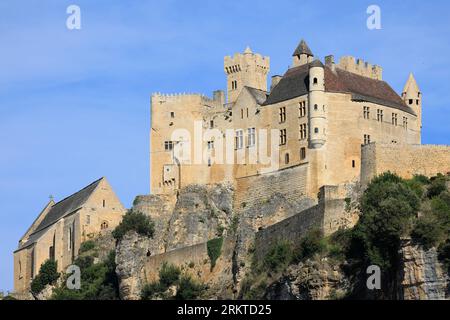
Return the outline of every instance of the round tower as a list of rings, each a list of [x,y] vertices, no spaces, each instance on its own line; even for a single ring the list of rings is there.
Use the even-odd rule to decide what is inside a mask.
[[[308,107],[309,121],[309,140],[310,148],[320,148],[326,143],[326,118],[327,108],[325,92],[324,65],[318,60],[316,60],[310,64],[309,71],[309,103]]]

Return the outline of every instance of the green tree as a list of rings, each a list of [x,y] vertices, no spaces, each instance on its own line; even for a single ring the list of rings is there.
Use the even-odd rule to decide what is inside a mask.
[[[112,234],[115,239],[121,240],[125,234],[129,231],[133,230],[139,234],[150,238],[153,237],[154,231],[154,224],[152,220],[146,215],[141,212],[137,212],[130,209],[124,216],[121,222],[115,229]]]
[[[34,294],[38,294],[48,285],[54,285],[58,279],[60,275],[57,270],[57,262],[53,260],[46,260],[41,266],[38,275],[36,275],[31,283],[31,292]]]

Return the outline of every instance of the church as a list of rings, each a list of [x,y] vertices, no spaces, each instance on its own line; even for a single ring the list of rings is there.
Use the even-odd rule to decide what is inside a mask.
[[[14,292],[19,293],[29,290],[31,281],[39,272],[40,266],[49,259],[57,262],[58,272],[65,271],[68,266],[72,264],[78,254],[81,243],[98,236],[115,228],[120,222],[126,211],[105,177],[97,180],[73,194],[56,203],[52,198],[46,205],[19,241],[18,249],[14,253]]]

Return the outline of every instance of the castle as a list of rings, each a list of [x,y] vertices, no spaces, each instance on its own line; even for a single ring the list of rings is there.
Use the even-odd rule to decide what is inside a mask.
[[[382,68],[352,57],[342,57],[337,64],[331,54],[322,62],[316,58],[303,39],[293,52],[291,66],[284,75],[274,75],[268,88],[266,79],[270,69],[270,58],[252,52],[248,46],[244,52],[224,57],[224,69],[227,80],[227,94],[220,90],[214,91],[212,98],[197,94],[151,95],[150,185],[151,195],[137,197],[132,209],[143,212],[155,220],[157,231],[146,249],[145,266],[134,276],[149,280],[163,262],[185,263],[195,260],[199,269],[207,257],[206,242],[214,237],[227,236],[236,215],[245,227],[239,236],[225,240],[223,259],[235,260],[235,274],[242,274],[249,264],[245,254],[254,240],[260,255],[274,238],[296,240],[312,225],[319,225],[326,235],[355,223],[347,209],[347,200],[355,200],[355,190],[362,190],[372,177],[389,170],[407,178],[415,174],[433,175],[450,172],[450,146],[421,145],[422,113],[422,94],[411,73],[400,96],[382,78]],[[51,200],[19,241],[19,247],[14,254],[14,280],[16,293],[27,291],[41,264],[48,259],[57,260],[59,272],[73,262],[82,242],[98,236],[119,224],[125,211],[106,179],[102,178],[58,203]],[[204,277],[214,278],[212,270],[195,270]],[[130,292],[139,290],[139,286],[130,279]],[[223,267],[229,276],[229,263]],[[120,286],[127,286],[126,280]]]
[[[189,184],[210,184],[227,182],[236,185],[240,179],[294,167],[301,167],[301,178],[305,186],[299,195],[315,198],[321,186],[351,183],[359,180],[362,162],[361,155],[361,146],[374,142],[387,144],[412,145],[421,144],[422,110],[422,93],[411,73],[400,96],[382,78],[382,67],[351,57],[343,57],[336,64],[333,56],[327,56],[324,63],[317,59],[303,39],[292,54],[292,64],[285,74],[272,76],[271,87],[267,88],[267,75],[270,69],[270,59],[253,52],[248,46],[245,51],[224,58],[224,69],[227,79],[227,101],[223,91],[214,91],[212,99],[197,94],[151,95],[151,193],[156,194],[170,194]]]

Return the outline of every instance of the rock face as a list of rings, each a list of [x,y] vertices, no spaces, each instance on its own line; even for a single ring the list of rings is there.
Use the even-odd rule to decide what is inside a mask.
[[[247,208],[241,208],[239,212],[239,221],[237,229],[237,237],[235,250],[233,258],[233,268],[234,280],[236,284],[236,291],[239,291],[240,282],[250,270],[251,260],[249,254],[254,244],[255,235],[257,231],[285,219],[314,205],[314,201],[310,199],[301,199],[295,202],[289,201],[281,194],[275,194],[268,199],[257,201],[255,204]]]
[[[345,276],[341,269],[336,265],[331,264],[326,258],[316,258],[289,267],[286,274],[268,288],[266,292],[265,298],[272,300],[314,300],[337,299],[342,298],[350,289],[350,281]]]
[[[124,300],[136,300],[140,299],[140,295],[142,288],[142,284],[139,276],[144,265],[145,259],[150,247],[150,239],[139,235],[133,231],[132,232],[128,232],[118,244],[116,250],[116,273],[119,280],[119,286],[120,298]]]
[[[399,299],[412,300],[437,300],[446,298],[447,284],[447,277],[441,265],[438,260],[438,255],[436,249],[432,248],[428,250],[424,250],[421,246],[413,245],[409,239],[404,239],[400,248],[401,265],[399,279],[401,286],[399,294]]]

